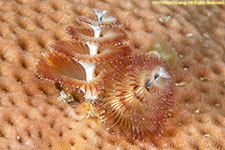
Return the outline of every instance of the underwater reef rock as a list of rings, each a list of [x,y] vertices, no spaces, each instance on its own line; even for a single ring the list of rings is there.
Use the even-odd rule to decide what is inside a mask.
[[[135,0],[129,1],[112,0],[96,1],[87,0],[83,1],[77,0],[72,1],[56,0],[37,1],[33,0],[28,1],[22,0],[12,1],[0,1],[0,82],[0,149],[10,149],[14,150],[25,149],[46,149],[72,149],[90,149],[94,150],[105,149],[109,150],[120,149],[138,150],[145,149],[224,149],[225,107],[224,99],[225,79],[225,54],[224,50],[225,44],[224,30],[225,24],[224,5],[212,5],[200,6],[190,5],[186,6],[176,5],[154,5],[148,0],[139,1]],[[168,121],[158,143],[154,145],[140,141],[128,141],[126,137],[109,134],[103,125],[94,118],[86,118],[86,112],[84,108],[90,107],[84,103],[75,107],[57,100],[61,91],[61,87],[51,82],[38,79],[33,73],[36,61],[42,52],[50,51],[48,45],[52,45],[59,40],[69,41],[71,38],[65,31],[67,27],[76,24],[75,18],[89,14],[90,8],[106,9],[119,19],[122,24],[133,49],[140,51],[152,50],[152,46],[160,39],[154,35],[161,34],[167,36],[167,41],[177,53],[177,60],[172,68],[174,75],[176,95],[175,100],[177,104],[168,116]],[[79,96],[83,97],[81,92]]]

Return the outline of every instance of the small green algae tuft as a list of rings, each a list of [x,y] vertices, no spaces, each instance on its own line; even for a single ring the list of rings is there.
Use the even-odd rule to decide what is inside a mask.
[[[149,48],[148,52],[151,53],[155,51],[158,52],[162,59],[168,63],[170,65],[174,64],[174,63],[177,58],[177,53],[174,48],[170,48],[168,43],[166,42],[166,38],[167,37],[163,36],[160,41],[156,42],[153,46]]]

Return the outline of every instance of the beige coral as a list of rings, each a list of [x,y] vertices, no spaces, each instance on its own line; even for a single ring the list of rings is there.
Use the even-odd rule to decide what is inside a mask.
[[[1,59],[0,70],[1,76],[0,85],[0,149],[101,149],[210,149],[224,149],[225,122],[224,113],[225,104],[223,100],[225,95],[224,88],[225,76],[224,61],[225,63],[224,44],[224,23],[225,19],[224,14],[224,5],[189,6],[171,5],[152,5],[150,1],[146,0],[141,1],[135,0],[122,2],[118,0],[91,1],[87,0],[83,1],[60,1],[56,0],[40,1],[34,1],[17,0],[15,1],[0,1],[0,30],[1,36],[0,43]],[[49,82],[38,80],[33,74],[33,67],[38,56],[57,40],[69,40],[70,38],[65,32],[66,27],[74,23],[74,18],[78,16],[85,15],[89,12],[90,7],[99,8],[108,10],[120,19],[124,26],[130,40],[132,40],[132,47],[137,49],[142,48],[153,41],[155,37],[150,35],[157,32],[168,36],[168,43],[172,42],[174,48],[178,54],[178,61],[175,68],[175,74],[180,77],[174,81],[185,84],[179,84],[176,88],[179,94],[176,99],[177,105],[169,116],[170,124],[165,125],[167,128],[162,136],[162,141],[157,145],[150,145],[147,143],[127,141],[125,137],[119,137],[110,134],[94,119],[85,119],[84,105],[79,105],[75,109],[67,104],[57,101],[60,90],[53,84]],[[160,22],[158,18],[172,16],[167,22]],[[203,80],[200,79],[205,72],[209,72],[208,81],[203,75]],[[203,36],[207,31],[209,38]],[[138,37],[145,37],[144,40],[139,40]],[[205,68],[203,72],[200,69]]]

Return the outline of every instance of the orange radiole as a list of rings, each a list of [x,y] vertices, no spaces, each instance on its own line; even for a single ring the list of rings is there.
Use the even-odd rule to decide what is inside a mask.
[[[174,85],[173,76],[168,65],[157,52],[149,53],[138,53],[131,49],[127,35],[120,26],[120,21],[106,10],[92,9],[89,17],[83,16],[77,19],[81,26],[69,26],[66,30],[73,40],[67,41],[58,41],[51,47],[51,51],[44,53],[39,59],[35,67],[35,72],[40,78],[50,80],[71,86],[75,89],[81,90],[84,94],[84,100],[90,100],[95,102],[94,106],[96,113],[101,114],[104,123],[108,129],[114,132],[119,132],[135,139],[143,140],[152,137],[161,131],[168,109],[172,107],[174,92]]]

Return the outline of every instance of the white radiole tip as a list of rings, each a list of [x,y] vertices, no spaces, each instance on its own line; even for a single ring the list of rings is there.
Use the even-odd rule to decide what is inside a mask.
[[[81,61],[78,62],[84,67],[86,75],[86,81],[88,82],[94,79],[95,77],[95,69],[96,65],[94,64],[87,64]],[[81,90],[84,94],[85,92],[85,99],[97,99],[97,94],[93,94],[90,90],[85,91],[84,88],[81,88]]]
[[[86,42],[87,46],[88,45],[90,53],[90,55],[94,55],[97,54],[98,46],[98,44],[96,43],[91,42],[93,43],[90,42]]]
[[[93,100],[98,98],[98,95],[95,93],[93,93],[89,90],[85,91],[84,88],[81,88],[81,91],[86,94],[84,96],[86,100]]]
[[[92,64],[87,64],[81,61],[78,62],[83,66],[84,70],[85,68],[86,76],[86,81],[88,81],[88,82],[92,80],[95,76],[95,69],[96,65],[91,63]]]
[[[88,24],[94,31],[94,36],[95,38],[99,38],[101,33],[101,27],[92,25],[93,24]]]
[[[107,10],[93,9],[98,18],[98,21],[101,22],[102,22],[102,19],[103,15],[104,15],[109,12]]]
[[[160,73],[159,71],[160,76],[166,78],[170,78],[171,76],[166,72],[164,70],[161,66],[160,68]]]

